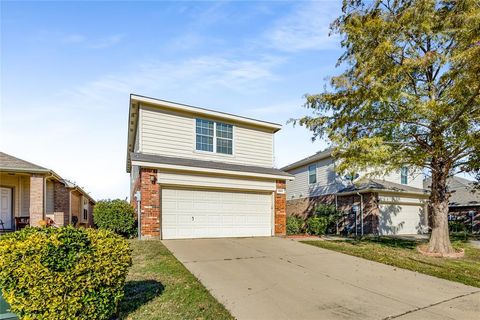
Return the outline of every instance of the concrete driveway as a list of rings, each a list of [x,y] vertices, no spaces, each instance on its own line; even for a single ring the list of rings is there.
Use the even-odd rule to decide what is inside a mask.
[[[480,289],[400,269],[281,238],[231,238],[223,239],[170,240],[163,242],[173,253],[210,291],[238,319],[453,319],[480,319]]]

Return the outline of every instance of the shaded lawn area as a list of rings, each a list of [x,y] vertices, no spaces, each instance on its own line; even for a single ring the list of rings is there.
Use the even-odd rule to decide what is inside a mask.
[[[480,287],[480,249],[476,248],[464,241],[456,240],[452,239],[452,243],[455,248],[464,248],[466,257],[459,259],[437,258],[424,256],[416,251],[416,247],[419,243],[426,242],[426,240],[421,241],[407,240],[383,237],[376,238],[365,238],[361,240],[317,241],[301,241],[304,243],[370,260],[401,268],[410,270],[476,287]]]
[[[125,287],[125,297],[119,307],[119,319],[126,319],[233,319],[229,312],[207,290],[168,250],[160,241],[145,241],[131,240],[130,244],[133,251],[133,265],[129,273]]]

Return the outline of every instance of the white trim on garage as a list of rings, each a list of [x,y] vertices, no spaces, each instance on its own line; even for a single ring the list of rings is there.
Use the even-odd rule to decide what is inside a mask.
[[[248,179],[240,177],[232,178],[234,177],[227,177],[220,175],[209,175],[198,173],[194,173],[159,171],[157,176],[157,180],[161,185],[178,186],[189,186],[199,188],[217,188],[258,191],[274,191],[276,187],[276,183],[275,180],[258,179]]]
[[[270,236],[273,234],[273,223],[274,205],[272,192],[255,192],[224,190],[215,190],[188,188],[161,187],[161,203],[162,239],[237,237]]]

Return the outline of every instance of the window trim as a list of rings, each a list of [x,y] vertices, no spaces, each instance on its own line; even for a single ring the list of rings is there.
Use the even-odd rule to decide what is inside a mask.
[[[318,182],[317,175],[317,164],[315,163],[313,164],[308,165],[307,169],[308,171],[308,181],[309,185],[314,184],[316,184]],[[310,170],[311,167],[314,167],[314,174],[311,173]],[[313,182],[311,182],[311,177],[313,176],[315,177],[315,181]]]
[[[212,120],[205,119],[199,118],[195,118],[194,134],[195,139],[194,140],[194,148],[196,151],[210,153],[215,152],[216,142],[215,143],[216,132],[215,134],[216,126],[216,122]],[[212,140],[213,138],[212,145],[212,151],[206,150],[197,149],[197,135],[198,135],[196,131],[197,127],[197,120],[207,121],[208,122],[212,122],[213,124],[213,131]],[[202,135],[200,136],[204,136],[206,135]]]
[[[193,118],[194,125],[193,136],[194,136],[193,143],[193,150],[195,153],[208,154],[212,154],[229,157],[233,157],[235,154],[235,125],[231,123],[213,120],[199,117]],[[197,120],[203,120],[213,122],[214,126],[213,127],[213,151],[202,150],[198,150],[196,146],[196,139],[197,135],[196,130],[196,124]],[[232,153],[230,154],[217,152],[217,123],[225,124],[232,126]]]
[[[408,179],[409,171],[407,166],[402,166],[400,170],[400,183],[404,185],[408,185]]]

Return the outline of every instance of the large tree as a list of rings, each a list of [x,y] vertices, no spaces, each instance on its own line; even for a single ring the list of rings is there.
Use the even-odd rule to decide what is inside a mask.
[[[306,95],[306,107],[310,110],[309,115],[297,120],[299,124],[313,130],[313,138],[328,137],[336,148],[335,153],[340,161],[339,170],[345,172],[357,171],[372,168],[378,173],[385,173],[409,164],[431,173],[432,181],[429,208],[432,231],[427,251],[434,253],[448,254],[453,252],[448,233],[448,206],[450,194],[447,185],[447,177],[463,171],[479,173],[480,162],[480,0],[437,1],[433,0],[381,0],[375,1],[343,0],[342,15],[332,25],[332,32],[339,34],[344,52],[337,63],[343,66],[343,73],[330,79],[330,85],[322,94]]]

